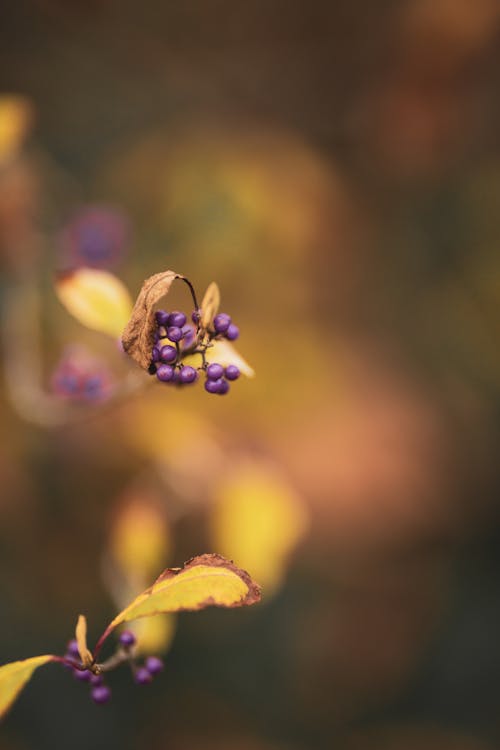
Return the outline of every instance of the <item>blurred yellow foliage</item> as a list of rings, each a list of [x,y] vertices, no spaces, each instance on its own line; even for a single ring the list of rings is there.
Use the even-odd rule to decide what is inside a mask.
[[[0,163],[1,163],[16,155],[22,144],[29,129],[32,117],[32,110],[27,100],[23,96],[8,95],[4,95],[0,97]]]
[[[266,595],[272,594],[281,585],[285,575],[288,557],[308,528],[308,514],[301,499],[285,479],[271,467],[257,462],[244,461],[230,473],[222,477],[214,489],[215,505],[211,519],[213,546],[226,556],[236,560],[246,569],[250,570],[263,587]]]

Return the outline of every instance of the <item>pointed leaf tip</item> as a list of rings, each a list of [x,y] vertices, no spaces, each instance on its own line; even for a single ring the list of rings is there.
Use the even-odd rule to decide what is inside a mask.
[[[10,663],[0,667],[0,719],[3,718],[25,685],[30,679],[34,671],[39,667],[58,658],[53,655],[44,655]]]
[[[77,643],[81,661],[84,666],[88,666],[92,663],[93,659],[92,655],[87,646],[87,622],[84,615],[79,615],[75,631],[75,636]]]

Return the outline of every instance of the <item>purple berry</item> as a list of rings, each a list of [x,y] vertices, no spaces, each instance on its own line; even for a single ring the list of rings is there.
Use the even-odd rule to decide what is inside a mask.
[[[137,683],[142,685],[150,683],[152,680],[152,674],[144,667],[140,667],[135,671],[134,678]]]
[[[219,382],[218,393],[220,395],[224,395],[229,391],[230,387],[229,383],[224,378],[217,382]]]
[[[227,380],[232,381],[237,380],[240,375],[240,371],[238,367],[234,365],[228,365],[225,370],[225,376]]]
[[[147,671],[152,675],[157,675],[163,670],[164,666],[163,661],[159,657],[153,656],[149,656],[146,660],[144,665]]]
[[[170,341],[174,342],[178,342],[182,339],[183,335],[182,329],[180,327],[172,326],[167,329],[167,337]]]
[[[168,324],[168,320],[169,316],[168,312],[167,312],[163,310],[160,310],[156,311],[155,316],[156,321],[159,326],[167,326]]]
[[[218,313],[215,317],[213,321],[214,328],[217,333],[225,333],[228,329],[231,323],[231,318],[228,314],[222,313]]]
[[[101,705],[106,703],[110,700],[111,696],[111,692],[110,688],[104,685],[99,686],[95,687],[91,690],[91,697],[93,701],[97,704]]]
[[[131,630],[125,630],[119,634],[119,641],[121,645],[127,648],[135,645],[136,641],[136,636]]]
[[[158,362],[160,359],[160,349],[156,346],[154,346],[152,352],[152,362]]]
[[[170,345],[166,345],[161,348],[160,353],[160,357],[163,362],[167,363],[171,363],[175,361],[177,357],[177,352],[176,348]]]
[[[166,364],[162,364],[158,366],[156,373],[157,379],[162,382],[171,382],[174,377],[174,368],[170,365]]]
[[[187,325],[182,328],[183,337],[182,344],[184,349],[189,348],[193,344],[195,337],[195,332],[192,326]]]
[[[67,647],[67,655],[70,657],[80,659],[79,651],[77,642],[74,638],[68,642]]]
[[[211,380],[207,379],[204,384],[204,387],[206,391],[210,393],[215,394],[219,392],[219,380]]]
[[[98,674],[92,674],[89,680],[90,684],[94,687],[98,687],[102,685],[103,685],[104,678],[101,674],[97,675]]]
[[[224,370],[223,366],[217,363],[213,363],[208,366],[206,371],[206,375],[209,380],[217,380],[221,378],[224,374]]]
[[[92,673],[88,670],[80,670],[75,668],[73,671],[74,678],[80,681],[85,682],[89,681],[92,675]]]
[[[175,327],[182,328],[186,323],[187,319],[185,314],[181,312],[176,311],[171,313],[168,317],[168,327]]]
[[[194,310],[191,315],[191,319],[193,323],[198,324],[201,318],[201,315],[199,310]]]
[[[239,328],[235,324],[231,323],[228,327],[225,335],[227,339],[232,341],[237,339],[239,336]]]
[[[180,371],[179,378],[181,383],[185,383],[186,384],[194,382],[197,378],[197,371],[193,367],[189,366],[183,366]]]

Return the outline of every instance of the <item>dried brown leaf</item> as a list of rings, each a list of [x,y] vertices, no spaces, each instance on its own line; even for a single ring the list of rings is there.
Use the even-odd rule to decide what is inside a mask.
[[[151,354],[154,343],[155,315],[155,306],[168,292],[174,280],[184,278],[183,276],[169,270],[154,275],[145,280],[136,301],[129,321],[122,334],[122,342],[124,350],[143,369],[148,370],[151,360]]]

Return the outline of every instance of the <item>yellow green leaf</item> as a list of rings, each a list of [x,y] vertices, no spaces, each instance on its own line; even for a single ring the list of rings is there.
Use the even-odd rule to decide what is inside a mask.
[[[278,588],[284,577],[289,556],[308,527],[308,516],[303,501],[287,480],[274,468],[256,461],[243,461],[214,488],[215,502],[211,517],[211,528],[214,545],[225,555],[237,558],[245,568],[250,568],[265,588],[267,596]]]
[[[251,378],[255,376],[255,372],[251,366],[245,361],[229,341],[221,339],[214,341],[212,346],[206,351],[206,359],[208,363],[215,362],[219,363],[225,367],[229,365],[236,365],[241,373]]]
[[[81,661],[84,666],[89,666],[92,662],[92,655],[87,646],[87,622],[84,615],[79,615],[75,631],[75,636],[78,646]]]
[[[44,655],[10,663],[0,667],[0,719],[4,716],[24,686],[29,680],[36,669],[46,663],[55,660],[54,655]]]
[[[99,640],[94,655],[96,656],[104,640],[119,624],[139,618],[158,614],[200,610],[210,606],[216,606],[230,608],[254,604],[260,600],[260,588],[245,571],[238,568],[230,561],[216,554],[206,554],[191,559],[181,568],[167,568],[159,577],[153,585],[141,594],[127,607],[115,617]]]
[[[208,287],[203,298],[201,305],[201,324],[203,328],[209,328],[211,323],[219,308],[220,302],[220,292],[218,286],[214,281]]]
[[[73,271],[62,274],[57,278],[55,287],[58,298],[65,308],[83,325],[89,328],[109,335],[116,338],[121,335],[131,315],[132,309],[132,301],[128,291],[121,281],[114,275],[106,271],[88,268],[80,268]]]

